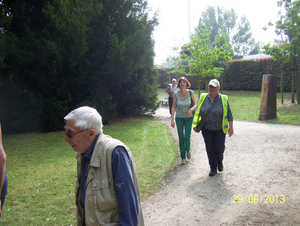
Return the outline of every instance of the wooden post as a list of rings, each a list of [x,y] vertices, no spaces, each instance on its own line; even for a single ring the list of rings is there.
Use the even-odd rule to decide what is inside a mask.
[[[277,113],[276,115],[277,107],[276,99],[277,95],[277,77],[269,74],[265,75],[263,75],[262,85],[261,98],[261,104],[259,118],[258,118],[260,121],[265,120],[277,118]]]

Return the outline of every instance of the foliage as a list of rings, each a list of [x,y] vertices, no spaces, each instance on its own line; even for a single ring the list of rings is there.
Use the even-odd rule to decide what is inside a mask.
[[[292,62],[287,62],[283,63],[276,61],[272,58],[261,58],[263,59],[249,60],[233,60],[232,62],[228,62],[226,67],[224,67],[224,71],[221,76],[221,84],[224,90],[243,90],[260,91],[262,87],[262,76],[265,74],[270,74],[275,75],[279,78],[281,74],[281,66],[283,73],[283,79],[282,83],[284,92],[291,92],[292,76],[293,69]],[[190,82],[193,90],[198,88],[198,77],[186,75],[187,78]],[[159,74],[159,80],[160,87],[165,87],[164,83],[166,80],[166,76],[164,72],[165,71],[157,70]],[[205,81],[201,81],[200,84],[201,89],[205,89]],[[278,80],[278,91],[280,91],[280,83]],[[175,73],[173,77],[177,77]]]
[[[264,52],[272,56],[275,61],[277,61],[281,62],[281,74],[280,78],[281,96],[281,101],[283,104],[283,64],[288,61],[289,57],[288,48],[290,47],[285,43],[282,44],[284,45],[276,45],[270,46],[270,44],[264,46],[265,51]]]
[[[154,57],[152,33],[157,23],[156,14],[152,19],[148,19],[147,2],[143,0],[102,0],[66,1],[52,0],[48,1],[20,0],[13,1],[3,0],[1,4],[0,18],[6,18],[0,22],[2,30],[0,37],[0,75],[1,79],[0,88],[0,93],[2,97],[0,109],[3,128],[6,132],[11,133],[30,131],[53,131],[61,128],[64,115],[78,106],[89,105],[96,107],[102,115],[105,123],[119,115],[127,116],[153,113],[156,108],[156,73],[152,70]],[[7,96],[5,92],[7,89],[11,95]]]
[[[202,31],[192,36],[192,39],[189,45],[189,50],[191,54],[192,58],[190,62],[189,71],[188,75],[194,76],[198,76],[198,90],[200,96],[200,82],[202,79],[207,80],[212,77],[217,78],[223,73],[224,69],[221,63],[229,61],[232,59],[229,57],[230,53],[226,45],[220,46],[222,47],[211,48],[210,41],[209,37],[211,32],[204,26],[202,26]]]
[[[187,72],[187,67],[189,64],[189,60],[190,62],[191,55],[188,49],[188,45],[183,45],[182,47],[174,46],[173,49],[174,53],[175,53],[173,57],[169,57],[167,60],[167,62],[169,62],[174,65],[173,67],[169,68],[164,68],[164,70],[168,75],[168,80],[166,83],[166,85],[170,83],[171,83],[171,79],[175,77],[180,78],[178,77],[186,76]],[[179,54],[175,54],[178,53],[179,51]]]
[[[294,103],[294,88],[296,85],[297,93],[297,100],[299,105],[300,99],[300,85],[299,72],[296,76],[296,70],[298,73],[298,67],[300,48],[299,44],[300,38],[299,40],[300,24],[300,1],[298,0],[293,1],[289,0],[278,1],[278,7],[282,7],[283,5],[285,14],[281,14],[280,20],[276,21],[276,30],[277,34],[287,35],[288,39],[289,55],[288,55],[290,59],[293,63],[294,70],[292,80],[292,88],[291,86],[292,97],[291,102]],[[295,84],[298,79],[297,85]]]
[[[245,16],[244,16],[240,18],[240,22],[238,26],[238,30],[236,34],[234,34],[232,39],[235,53],[241,55],[247,55],[252,49],[257,48],[257,45],[256,45],[253,37],[252,36],[250,23]]]
[[[262,59],[258,60],[236,60],[231,63],[228,69],[224,72],[223,76],[224,90],[241,90],[260,91],[262,87],[262,78],[264,74],[271,74],[280,77],[281,69],[281,63],[272,59]],[[283,66],[283,91],[290,91],[291,77],[292,68],[291,64],[287,62]],[[280,84],[278,81],[278,91],[280,91]]]
[[[222,7],[218,7],[208,6],[205,11],[202,12],[198,25],[198,30],[203,33],[202,25],[206,25],[207,29],[211,31],[210,37],[211,45],[216,47],[218,44],[218,40],[221,39],[226,40],[225,43],[232,53],[231,57],[236,56],[237,59],[239,55],[247,55],[251,52],[259,52],[259,45],[255,41],[251,32],[251,28],[250,23],[245,16],[240,17],[235,13],[234,9],[227,10]]]

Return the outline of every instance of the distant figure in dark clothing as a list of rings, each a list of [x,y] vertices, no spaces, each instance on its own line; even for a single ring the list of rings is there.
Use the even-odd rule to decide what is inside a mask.
[[[175,94],[175,93],[177,90],[176,82],[177,82],[175,78],[173,78],[172,81],[172,86],[170,86],[166,89],[166,93],[168,93],[169,97],[168,101],[169,103],[169,110],[170,114],[172,114],[172,110],[173,98]]]
[[[7,191],[8,185],[8,181],[7,176],[5,171],[6,163],[6,155],[3,148],[2,141],[2,137],[1,122],[0,125],[0,192],[0,201],[1,205],[0,212],[0,219],[2,215],[2,209],[4,204],[5,198],[8,192]]]

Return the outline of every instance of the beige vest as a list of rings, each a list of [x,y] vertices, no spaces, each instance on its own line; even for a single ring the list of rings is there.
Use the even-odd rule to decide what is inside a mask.
[[[128,154],[131,165],[133,179],[135,186],[139,204],[139,213],[138,226],[144,226],[144,220],[141,205],[141,201],[136,168],[131,152],[127,146],[120,141],[103,134],[100,134],[96,143],[89,167],[88,168],[88,173],[86,185],[85,212],[84,212],[82,203],[80,197],[80,187],[79,183],[81,172],[81,164],[82,158],[80,153],[76,153],[77,163],[77,174],[76,191],[75,189],[77,212],[76,214],[77,218],[77,225],[81,226],[85,217],[86,226],[99,226],[106,225],[113,226],[118,224],[119,211],[115,193],[112,169],[111,160],[113,151],[115,147],[120,146],[124,147]]]

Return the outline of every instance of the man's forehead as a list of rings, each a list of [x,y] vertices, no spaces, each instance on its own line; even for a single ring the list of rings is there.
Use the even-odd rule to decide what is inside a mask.
[[[67,130],[67,129],[71,130],[75,130],[76,129],[75,122],[72,120],[67,120],[66,119],[64,128]]]

